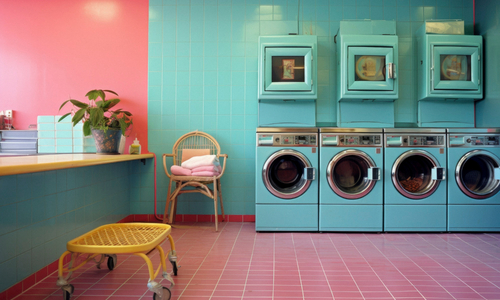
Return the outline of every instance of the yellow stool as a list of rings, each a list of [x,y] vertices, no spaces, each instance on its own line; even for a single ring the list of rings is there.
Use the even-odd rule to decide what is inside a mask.
[[[145,260],[148,267],[150,277],[147,287],[154,293],[153,300],[170,299],[171,294],[169,289],[154,281],[162,267],[162,276],[173,284],[173,279],[166,270],[166,261],[164,252],[160,245],[167,237],[170,240],[171,250],[168,254],[168,259],[172,263],[174,275],[177,275],[177,260],[174,241],[170,234],[171,230],[171,225],[152,223],[118,223],[101,226],[79,237],[72,240],[67,243],[67,251],[64,252],[59,259],[58,279],[57,284],[63,290],[64,296],[64,300],[69,300],[74,291],[74,286],[68,283],[73,271],[77,270],[88,262],[94,260],[97,264],[97,268],[100,268],[100,264],[108,257],[107,264],[109,270],[113,270],[117,263],[117,253],[131,253],[141,257]],[[155,249],[159,251],[161,263],[155,272],[151,261],[146,254],[147,254]],[[84,261],[77,266],[73,267],[72,265],[81,254],[88,254]],[[71,253],[71,261],[68,268],[64,268],[64,258]],[[94,258],[101,255],[100,259],[97,262]],[[66,277],[63,276],[64,272],[68,272]]]

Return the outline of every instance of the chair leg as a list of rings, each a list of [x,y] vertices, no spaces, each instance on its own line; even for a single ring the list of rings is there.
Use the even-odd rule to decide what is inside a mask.
[[[177,196],[175,196],[175,197],[171,199],[171,205],[169,217],[169,223],[172,224],[174,223],[175,219],[176,208],[177,200]]]
[[[218,184],[218,190],[219,194],[221,211],[222,217],[222,221],[225,221],[225,216],[223,204],[223,201],[221,189],[221,184],[220,179],[217,180]]]
[[[218,230],[218,213],[217,196],[217,192],[218,194],[217,187],[217,180],[214,180],[213,187],[213,195],[215,211],[215,227],[216,233]]]
[[[168,209],[171,202],[171,192],[172,180],[170,180],[169,183],[167,195],[167,198],[164,212],[163,219],[163,223],[167,223],[167,221]],[[170,221],[169,223],[171,223]]]

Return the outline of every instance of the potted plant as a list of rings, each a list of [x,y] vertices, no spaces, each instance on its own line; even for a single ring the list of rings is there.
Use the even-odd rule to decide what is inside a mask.
[[[84,136],[93,135],[96,145],[97,154],[117,154],[122,134],[124,136],[127,129],[132,123],[131,113],[120,109],[115,109],[115,107],[121,100],[117,98],[105,100],[106,92],[118,96],[116,92],[109,90],[91,90],[85,95],[89,100],[88,104],[74,99],[67,100],[60,106],[59,111],[69,102],[74,106],[70,113],[64,115],[57,121],[61,121],[71,114],[73,126],[83,120],[83,132]]]

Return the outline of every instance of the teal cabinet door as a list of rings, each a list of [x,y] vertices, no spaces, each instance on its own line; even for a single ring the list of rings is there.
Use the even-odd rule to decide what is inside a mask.
[[[348,47],[347,75],[348,79],[348,91],[393,91],[394,89],[395,73],[394,66],[394,52],[392,47]]]
[[[276,47],[270,47],[265,49],[265,91],[311,91],[313,83],[312,78],[312,59],[313,59],[311,47],[293,47],[288,48]]]
[[[432,46],[433,50],[433,60],[431,72],[431,82],[434,90],[479,90],[480,77],[479,50],[479,46],[468,46],[460,47],[440,46]]]

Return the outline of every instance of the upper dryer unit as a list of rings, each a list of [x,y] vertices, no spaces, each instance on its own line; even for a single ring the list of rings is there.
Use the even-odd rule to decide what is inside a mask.
[[[394,101],[399,97],[398,86],[398,70],[397,66],[398,58],[398,38],[396,34],[396,21],[356,20],[352,21],[341,21],[339,31],[336,38],[337,50],[337,127],[370,128],[394,127]]]
[[[464,23],[460,20],[451,20],[434,21],[427,21],[417,32],[418,58],[418,100],[448,100],[482,99],[483,93],[481,76],[482,68],[482,49],[483,45],[482,36],[474,35],[464,35]],[[442,31],[432,30],[436,27],[441,27]],[[442,32],[445,34],[433,33],[433,32]]]
[[[317,99],[317,36],[309,35],[289,35],[285,36],[263,36],[259,37],[258,63],[258,96],[259,100],[265,99],[270,100],[313,100]]]
[[[431,20],[425,22],[417,32],[418,62],[418,122],[420,127],[474,127],[474,101],[483,98],[483,82],[482,78],[483,62],[482,56],[483,46],[482,36],[474,35],[464,35],[464,22],[460,20]],[[448,114],[441,114],[446,110]]]
[[[365,100],[388,101],[393,101],[398,98],[397,64],[398,58],[398,38],[396,34],[396,25],[395,21],[388,21],[361,20],[357,21],[341,21],[338,35],[336,41],[337,45],[338,69],[338,101]]]

